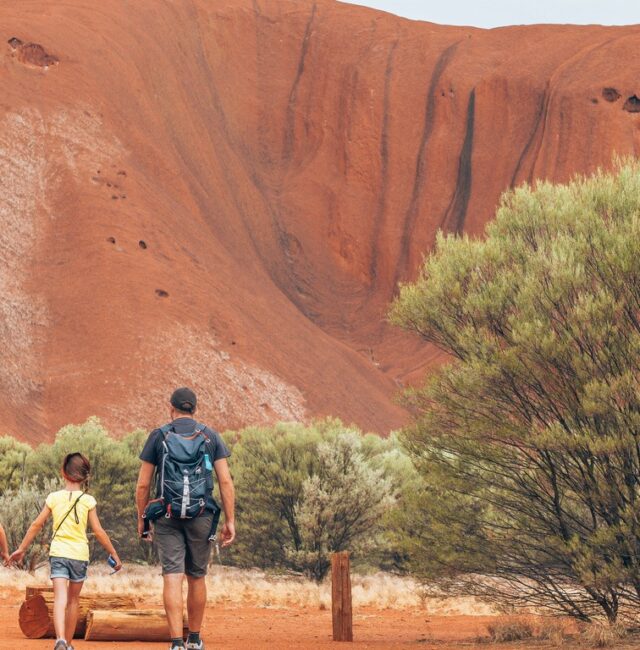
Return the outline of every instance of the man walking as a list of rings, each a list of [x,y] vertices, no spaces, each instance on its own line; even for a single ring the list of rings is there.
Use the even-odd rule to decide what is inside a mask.
[[[225,519],[220,536],[224,547],[230,545],[235,537],[234,510],[234,488],[227,462],[230,453],[220,435],[193,419],[197,404],[196,394],[188,388],[176,389],[170,399],[170,423],[151,432],[140,455],[141,464],[136,491],[139,534],[151,542],[150,521],[156,521],[153,532],[161,561],[164,586],[163,597],[172,642],[171,650],[183,650],[183,602],[182,587],[185,574],[188,582],[187,606],[189,630],[186,648],[190,650],[205,650],[200,634],[206,603],[206,586],[205,581],[213,536],[220,511],[212,496],[214,472],[219,485]],[[156,499],[150,502],[150,493],[154,472],[156,472]]]

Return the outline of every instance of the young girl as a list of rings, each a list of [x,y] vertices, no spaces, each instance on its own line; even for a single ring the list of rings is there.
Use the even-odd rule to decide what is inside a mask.
[[[117,572],[122,566],[120,559],[107,534],[101,526],[96,510],[96,500],[86,492],[90,471],[90,462],[79,452],[66,455],[62,467],[62,475],[65,481],[65,489],[49,494],[42,510],[30,527],[19,547],[9,558],[11,563],[22,561],[27,549],[45,524],[49,516],[53,514],[53,533],[49,555],[54,594],[53,618],[57,639],[54,650],[73,650],[71,645],[77,621],[79,595],[86,577],[89,560],[89,549],[86,531],[88,521],[97,540],[116,561],[114,568]]]

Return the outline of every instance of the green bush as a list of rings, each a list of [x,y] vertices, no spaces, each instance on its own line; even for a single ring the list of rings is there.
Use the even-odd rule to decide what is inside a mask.
[[[135,487],[140,463],[137,456],[146,436],[143,432],[136,432],[120,440],[112,438],[97,418],[91,418],[82,425],[67,425],[59,431],[52,444],[41,444],[28,456],[25,465],[25,474],[39,485],[59,489],[64,485],[60,474],[62,462],[66,454],[79,450],[88,457],[92,466],[89,492],[97,499],[97,509],[102,525],[108,533],[122,557],[129,561],[147,561],[153,557],[150,553],[149,545],[143,545],[138,541],[136,527]],[[100,556],[103,552],[90,535],[92,554]]]
[[[327,419],[310,425],[288,424],[225,433],[225,438],[234,451],[230,463],[237,493],[237,543],[221,556],[225,563],[301,572],[320,580],[327,573],[330,552],[348,549],[362,568],[395,567],[398,563],[388,532],[397,496],[415,474],[409,459],[400,449],[396,437],[384,439],[345,427],[340,421]],[[49,491],[62,488],[60,469],[65,454],[75,451],[84,453],[93,465],[89,491],[96,499],[99,516],[124,561],[155,562],[153,547],[138,541],[136,529],[135,486],[140,463],[138,457],[147,435],[143,430],[135,432],[120,440],[112,438],[96,417],[83,424],[66,426],[60,430],[51,444],[42,444],[28,454],[30,448],[9,438],[0,438],[0,448],[7,450],[4,459],[6,487],[1,497],[5,506],[0,512],[11,513],[14,499],[24,516],[35,517]],[[10,543],[13,550],[20,541],[25,523],[21,518],[11,529]],[[32,556],[39,558],[49,539],[49,531],[41,534]],[[102,551],[89,536],[93,557],[100,557]]]
[[[425,483],[421,491],[406,495],[405,545],[414,569],[428,580],[448,578],[456,589],[513,604],[542,606],[585,620],[603,614],[612,622],[623,612],[633,615],[640,604],[640,371],[640,163],[623,163],[614,175],[602,173],[561,186],[544,183],[507,193],[483,240],[441,234],[416,283],[404,286],[392,309],[392,320],[445,350],[453,361],[432,374],[423,388],[409,392],[407,399],[417,412],[416,424],[403,432],[403,440]]]
[[[2,523],[5,530],[10,551],[16,550],[33,521],[43,508],[47,494],[57,488],[54,481],[37,481],[28,479],[24,481],[18,487],[6,490],[0,496],[0,513],[4,513]],[[52,533],[51,528],[51,519],[49,519],[42,534],[36,539],[26,553],[22,566],[29,571],[33,571],[47,561],[48,555],[48,544]]]
[[[0,438],[0,495],[4,494],[7,490],[16,490],[26,479],[26,461],[27,457],[32,450],[27,444],[19,442],[11,437],[5,436]]]
[[[388,453],[394,443],[347,428],[340,421],[328,419],[308,426],[300,424],[283,424],[270,428],[253,427],[225,436],[234,449],[232,465],[238,500],[238,543],[231,552],[232,563],[302,572],[317,580],[324,578],[329,566],[329,553],[341,550],[350,550],[356,562],[371,563],[367,555],[382,546],[385,516],[394,501],[394,482],[388,475],[395,466]]]

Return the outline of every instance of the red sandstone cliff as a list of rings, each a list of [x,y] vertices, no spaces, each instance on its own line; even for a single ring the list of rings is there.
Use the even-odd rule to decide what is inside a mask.
[[[0,410],[3,431],[34,441],[50,437],[57,427],[97,413],[117,432],[165,418],[164,400],[174,384],[189,383],[202,393],[202,416],[221,426],[334,414],[379,432],[400,425],[406,415],[392,400],[399,386],[435,360],[435,351],[385,326],[384,314],[397,282],[411,278],[439,228],[480,234],[503,189],[539,177],[561,180],[611,162],[612,153],[635,153],[640,145],[640,28],[541,26],[483,30],[410,22],[383,13],[325,0],[118,0],[22,1],[1,6],[0,101]]]

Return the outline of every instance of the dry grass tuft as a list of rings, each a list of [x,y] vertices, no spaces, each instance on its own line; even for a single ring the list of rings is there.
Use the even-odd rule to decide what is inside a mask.
[[[612,624],[597,622],[585,626],[581,633],[581,637],[590,647],[597,648],[604,648],[613,647],[623,640],[627,635],[625,628],[619,624]]]
[[[257,570],[247,570],[224,566],[213,565],[207,578],[208,596],[210,604],[223,603],[244,604],[270,608],[302,607],[326,610],[331,607],[331,588],[329,580],[319,585],[301,577],[276,575]],[[418,583],[409,578],[379,573],[365,576],[354,574],[352,578],[353,606],[380,609],[420,609],[431,615],[491,615],[497,613],[488,606],[470,597],[430,598],[425,600]],[[142,602],[160,604],[161,600],[162,580],[159,567],[128,566],[119,574],[109,575],[107,566],[92,565],[85,589],[85,593],[121,593],[132,594]],[[48,584],[48,569],[44,566],[33,575],[20,571],[0,568],[0,586],[11,586],[22,591],[27,585]]]
[[[534,638],[535,632],[535,623],[531,617],[502,616],[487,626],[490,641],[494,643],[515,642]]]
[[[538,621],[536,628],[535,637],[542,640],[549,641],[554,647],[562,646],[567,638],[567,621],[555,618],[543,618]]]

